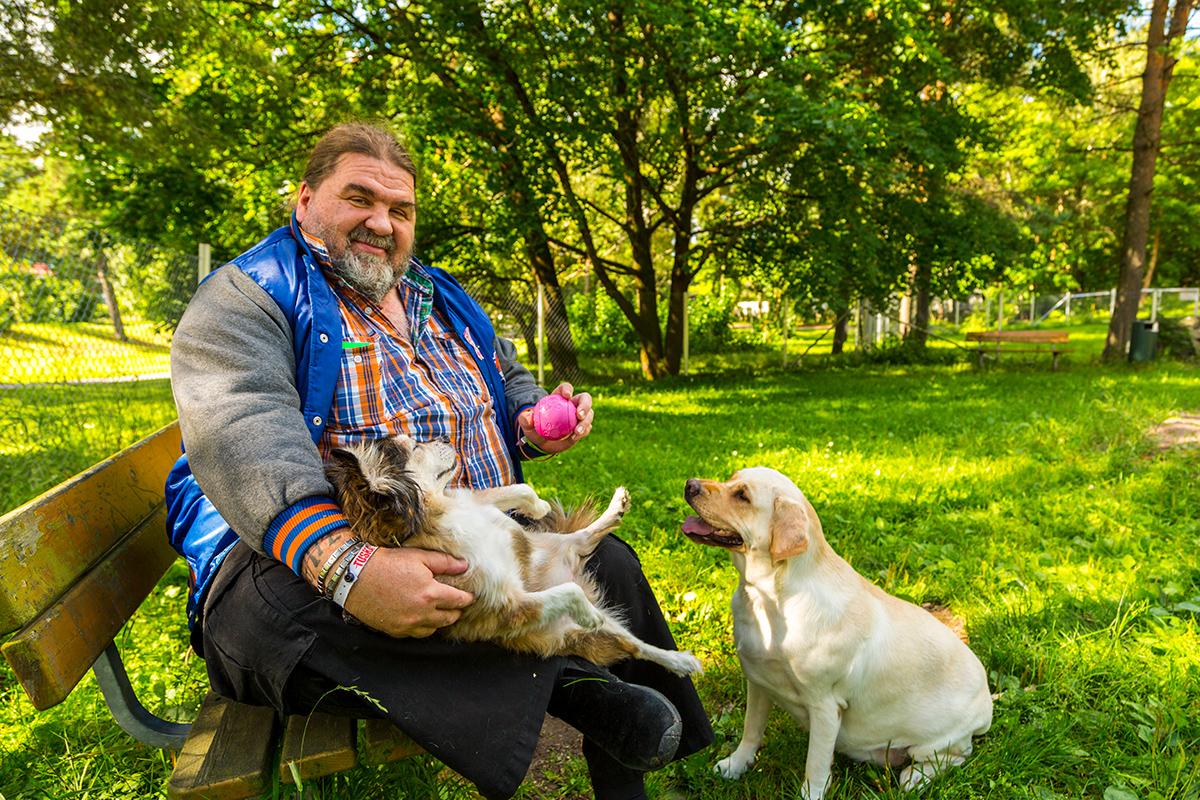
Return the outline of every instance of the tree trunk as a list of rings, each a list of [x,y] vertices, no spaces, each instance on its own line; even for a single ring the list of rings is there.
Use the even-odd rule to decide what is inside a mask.
[[[658,301],[655,281],[651,281],[639,280],[637,290],[638,295],[637,316],[631,321],[638,335],[641,345],[639,354],[643,375],[651,381],[669,374],[663,347],[662,334],[659,324],[657,311]]]
[[[541,228],[540,218],[536,218],[536,234],[526,234],[526,252],[536,277],[543,287],[545,303],[544,315],[547,355],[554,370],[556,382],[577,382],[581,376],[578,364],[576,348],[570,328],[568,315],[552,252]]]
[[[1161,144],[1160,137],[1166,93],[1177,58],[1171,52],[1174,43],[1181,41],[1194,0],[1177,0],[1171,17],[1170,28],[1164,33],[1170,0],[1153,0],[1147,39],[1147,60],[1142,82],[1142,93],[1133,142],[1133,161],[1127,201],[1115,308],[1110,322],[1103,359],[1110,362],[1125,358],[1140,300],[1149,231],[1152,192],[1157,157]]]
[[[832,355],[839,355],[843,353],[848,339],[848,324],[851,318],[850,303],[843,297],[838,299],[832,344],[830,351]]]
[[[103,299],[107,309],[117,339],[122,342],[128,341],[122,322],[120,311],[113,287],[107,273],[107,257],[102,245],[98,242],[96,246],[97,260],[97,278],[100,285]]]
[[[1161,227],[1155,231],[1155,233],[1153,245],[1150,256],[1149,264],[1144,277],[1142,288],[1147,289],[1151,287],[1153,280],[1157,264],[1161,240]]]
[[[904,339],[923,349],[926,344],[930,316],[931,294],[930,288],[931,280],[931,268],[918,262],[912,265],[910,272],[909,292],[907,297],[909,306],[906,323],[908,327],[904,334]]]

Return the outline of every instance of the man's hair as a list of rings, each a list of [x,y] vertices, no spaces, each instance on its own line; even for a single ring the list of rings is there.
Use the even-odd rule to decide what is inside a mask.
[[[364,122],[351,122],[338,125],[327,132],[314,147],[310,155],[303,177],[304,182],[314,189],[335,170],[341,156],[351,153],[361,154],[391,163],[412,175],[415,183],[417,171],[411,155],[392,132],[381,126]]]

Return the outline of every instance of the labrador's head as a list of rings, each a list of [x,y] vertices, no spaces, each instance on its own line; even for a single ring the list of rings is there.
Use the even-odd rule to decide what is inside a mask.
[[[813,508],[800,490],[786,477],[773,469],[757,467],[739,470],[725,483],[694,478],[686,481],[685,498],[697,514],[685,520],[681,529],[693,541],[723,548],[750,556],[768,557],[773,562],[780,562],[806,553],[813,541],[823,537],[820,522]]]

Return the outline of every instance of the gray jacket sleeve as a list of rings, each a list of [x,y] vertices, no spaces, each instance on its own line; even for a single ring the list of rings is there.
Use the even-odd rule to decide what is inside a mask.
[[[497,336],[493,342],[504,380],[509,419],[514,420],[516,415],[522,408],[532,405],[549,393],[537,384],[532,374],[518,361],[515,346],[510,340]]]
[[[295,380],[295,361],[291,330],[284,315],[265,290],[234,266],[226,265],[200,285],[175,332],[171,350],[172,386],[190,466],[198,484],[227,522],[249,546],[262,553],[264,533],[274,518],[294,503],[312,496],[332,496],[333,488],[325,479],[322,462],[305,424]]]

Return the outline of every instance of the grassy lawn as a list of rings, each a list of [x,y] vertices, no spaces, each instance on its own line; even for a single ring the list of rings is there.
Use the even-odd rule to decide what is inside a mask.
[[[82,386],[60,385],[34,387],[0,388],[0,513],[7,511],[138,440],[174,419],[175,413],[168,380],[160,379],[116,384],[99,384]]]
[[[682,485],[689,476],[724,478],[741,466],[769,465],[790,475],[814,502],[831,544],[865,576],[906,599],[947,603],[962,618],[998,697],[992,731],[977,741],[975,755],[923,793],[927,798],[1200,798],[1200,483],[1200,452],[1154,453],[1145,430],[1176,412],[1200,409],[1200,368],[1163,362],[1140,369],[1096,367],[1085,352],[1051,374],[1047,358],[1007,361],[981,372],[966,365],[874,367],[766,370],[767,362],[644,385],[610,364],[606,378],[589,383],[597,404],[596,432],[578,452],[528,468],[528,479],[543,494],[573,502],[627,485],[634,501],[620,533],[637,548],[681,646],[694,650],[707,668],[697,682],[719,736],[715,747],[650,777],[650,796],[726,800],[799,796],[807,735],[776,710],[755,767],[737,783],[722,782],[710,769],[739,739],[745,693],[733,647],[728,601],[736,576],[725,554],[689,543],[677,530],[686,513]],[[112,723],[90,676],[64,704],[37,715],[4,666],[0,676],[0,793],[5,798],[163,796],[170,755],[135,744]],[[202,663],[188,655],[183,620],[184,571],[176,567],[122,634],[138,689],[159,713],[190,717],[206,687]],[[360,769],[318,784],[315,797],[476,798],[464,782],[424,757],[382,769]],[[891,774],[838,758],[830,798],[902,797]],[[89,395],[116,420],[170,415],[167,390],[148,383],[137,402]],[[589,797],[579,760],[520,795],[531,799]],[[84,467],[102,455],[82,455],[86,442],[63,439],[62,450],[79,451]],[[692,362],[694,374],[723,364],[719,355]],[[69,413],[69,402],[44,401],[46,416]],[[33,463],[14,463],[3,479],[35,469]],[[28,412],[19,404],[2,412],[20,418]]]
[[[157,331],[152,323],[130,319],[124,322],[127,342],[118,341],[109,322],[51,323],[17,323],[0,336],[0,384],[96,379],[165,373],[169,370],[169,332]]]

